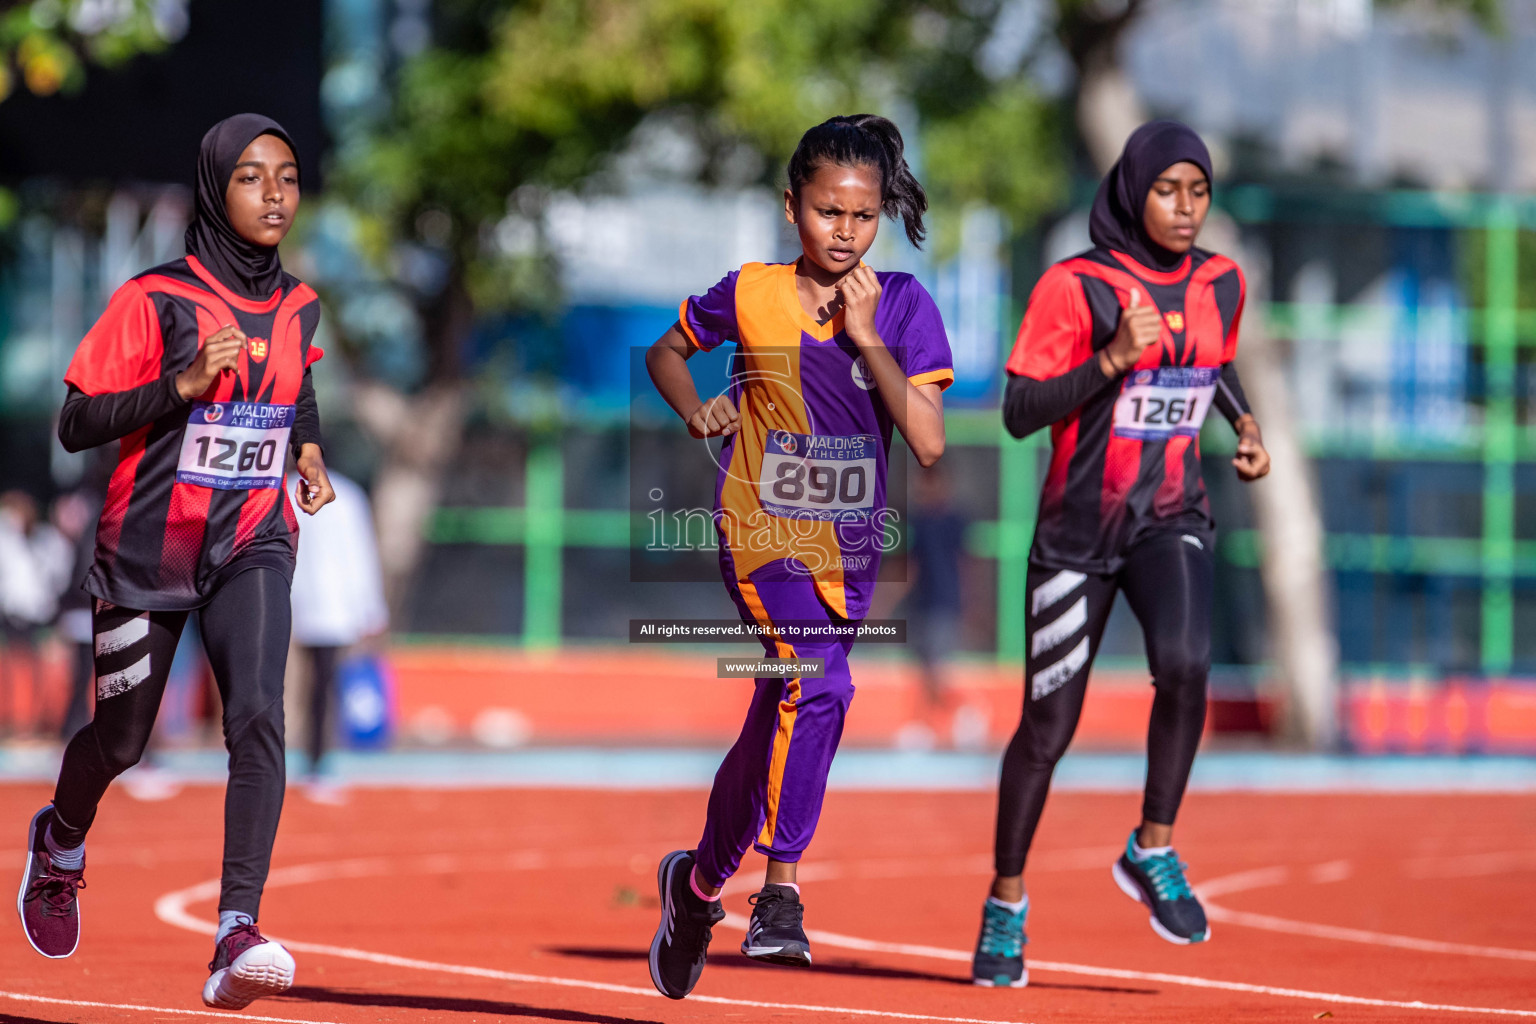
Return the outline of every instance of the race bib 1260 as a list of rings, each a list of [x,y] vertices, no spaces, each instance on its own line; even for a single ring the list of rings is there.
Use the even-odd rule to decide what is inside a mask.
[[[1198,435],[1213,398],[1220,371],[1219,367],[1160,367],[1134,370],[1125,380],[1114,408],[1113,433],[1118,437],[1140,440],[1164,440],[1176,436],[1194,437]]]
[[[833,436],[796,434],[780,430],[769,431],[763,459],[759,493],[760,506],[772,516],[837,520],[865,519],[873,513],[879,440],[873,435]]]
[[[281,489],[286,448],[295,413],[295,406],[244,402],[207,403],[195,401],[184,433],[176,477],[177,481],[218,489]]]

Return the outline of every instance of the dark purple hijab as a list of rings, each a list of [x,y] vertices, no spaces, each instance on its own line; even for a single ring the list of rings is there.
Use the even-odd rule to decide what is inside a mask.
[[[277,248],[253,245],[240,236],[230,223],[225,204],[225,196],[231,175],[245,148],[260,135],[270,134],[286,142],[298,163],[297,149],[288,133],[276,122],[261,115],[244,113],[222,120],[209,129],[202,140],[197,161],[195,188],[195,213],[184,239],[188,253],[197,257],[218,281],[237,294],[252,299],[267,299],[280,288],[283,272]]]
[[[1146,195],[1160,174],[1174,164],[1187,161],[1199,167],[1213,187],[1214,181],[1209,154],[1204,143],[1193,130],[1179,122],[1159,119],[1140,126],[1129,137],[1119,159],[1101,182],[1093,204],[1090,219],[1090,237],[1095,245],[1126,254],[1150,269],[1165,271],[1176,269],[1185,256],[1157,245],[1147,234],[1143,222]]]

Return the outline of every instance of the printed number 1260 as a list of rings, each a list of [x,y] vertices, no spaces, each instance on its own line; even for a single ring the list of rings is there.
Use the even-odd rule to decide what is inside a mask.
[[[261,441],[251,440],[240,443],[228,438],[201,436],[193,439],[199,450],[197,466],[224,471],[247,472],[254,468],[263,471],[270,470],[276,459],[277,441],[269,438]],[[211,445],[218,445],[219,451],[210,459]]]

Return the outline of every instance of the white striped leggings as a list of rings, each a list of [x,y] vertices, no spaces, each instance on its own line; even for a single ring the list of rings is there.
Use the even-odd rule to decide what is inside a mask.
[[[1025,692],[1022,718],[1003,758],[995,846],[995,870],[1000,877],[1020,876],[1042,812],[1054,769],[1070,742],[1081,714],[1089,674],[1117,590],[1123,592],[1142,627],[1155,691],[1148,732],[1148,767],[1142,815],[1148,821],[1172,825],[1179,808],[1205,722],[1214,566],[1211,535],[1170,531],[1149,535],[1129,551],[1120,573],[1104,576],[1031,567],[1027,579]]]
[[[223,703],[223,730],[230,763],[225,805],[225,835],[220,910],[236,910],[257,919],[285,789],[283,685],[291,618],[289,583],[277,570],[263,567],[242,571],[225,582],[200,612],[201,635]],[[54,838],[64,847],[83,841],[110,781],[138,762],[150,738],[187,611],[144,612],[97,602],[94,618],[97,699],[93,720],[76,734],[66,748],[55,796]]]

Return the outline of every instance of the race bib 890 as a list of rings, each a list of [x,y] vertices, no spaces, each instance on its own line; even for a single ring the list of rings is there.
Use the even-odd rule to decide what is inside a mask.
[[[1135,370],[1125,379],[1114,409],[1113,430],[1114,436],[1138,440],[1164,440],[1176,436],[1194,437],[1198,435],[1214,396],[1215,386],[1221,370],[1217,367],[1161,367]]]
[[[178,482],[219,489],[281,489],[286,449],[295,413],[295,406],[242,402],[208,403],[195,401],[184,433],[176,477]]]
[[[876,484],[878,440],[874,435],[833,436],[796,434],[776,429],[769,433],[762,463],[759,497],[762,508],[772,515],[781,517],[847,520],[867,518],[872,514]]]

